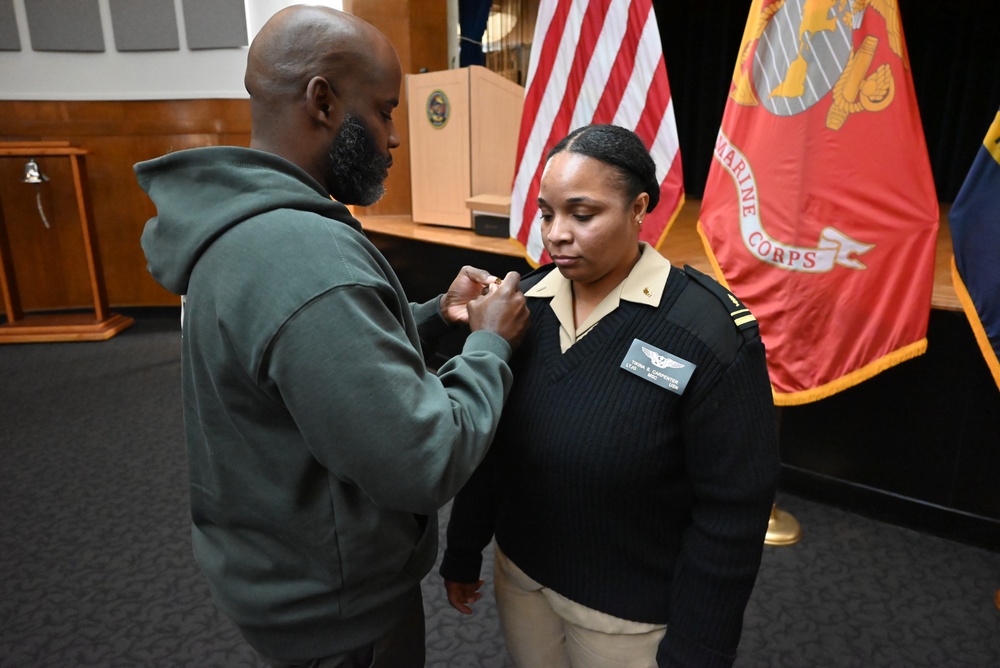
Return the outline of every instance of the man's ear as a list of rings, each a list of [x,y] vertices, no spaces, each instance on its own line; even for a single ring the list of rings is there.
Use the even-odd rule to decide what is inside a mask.
[[[338,101],[335,92],[325,78],[317,76],[311,79],[307,84],[305,101],[310,117],[319,123],[331,127],[337,123]]]

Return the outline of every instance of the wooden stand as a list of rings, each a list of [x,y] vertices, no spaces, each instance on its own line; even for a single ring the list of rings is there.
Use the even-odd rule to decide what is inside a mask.
[[[509,196],[515,169],[516,153],[524,92],[522,87],[483,67],[473,66],[457,69],[406,75],[408,110],[411,178],[412,220],[417,223],[463,228],[473,228],[472,213],[466,206],[466,198],[481,195]]]
[[[70,159],[94,304],[94,314],[25,315],[22,308],[3,211],[0,202],[0,283],[8,322],[0,326],[0,343],[50,342],[55,341],[95,341],[106,340],[133,324],[133,319],[109,312],[108,303],[91,207],[87,196],[88,186],[85,158],[87,151],[61,142],[36,142],[32,143],[0,143],[0,158],[21,158],[62,156]]]

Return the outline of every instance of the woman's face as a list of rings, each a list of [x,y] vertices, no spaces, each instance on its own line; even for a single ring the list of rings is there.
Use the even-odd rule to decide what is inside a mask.
[[[546,250],[564,277],[577,283],[610,290],[625,278],[638,258],[638,240],[639,224],[645,212],[649,196],[643,192],[633,200],[628,199],[615,168],[596,159],[564,151],[552,156],[543,171],[538,200],[542,218],[541,233]]]

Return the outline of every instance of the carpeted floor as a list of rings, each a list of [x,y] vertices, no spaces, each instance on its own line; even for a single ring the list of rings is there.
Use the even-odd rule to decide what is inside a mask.
[[[0,667],[63,666],[259,666],[233,626],[216,611],[191,555],[179,387],[179,336],[176,312],[138,313],[137,325],[105,343],[0,345]],[[758,584],[747,612],[738,666],[1000,667],[1000,614],[992,598],[1000,583],[1000,554],[881,523],[790,495],[780,495],[778,504],[802,522],[805,539],[792,547],[766,548]],[[509,667],[488,588],[476,615],[469,619],[448,608],[439,577],[434,572],[425,579],[428,667]],[[442,530],[449,510],[442,509]]]

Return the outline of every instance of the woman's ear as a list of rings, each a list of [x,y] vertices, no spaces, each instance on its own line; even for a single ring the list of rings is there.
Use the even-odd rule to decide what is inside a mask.
[[[647,192],[642,192],[636,197],[631,206],[632,223],[641,224],[646,214],[646,210],[649,202],[649,196]]]

